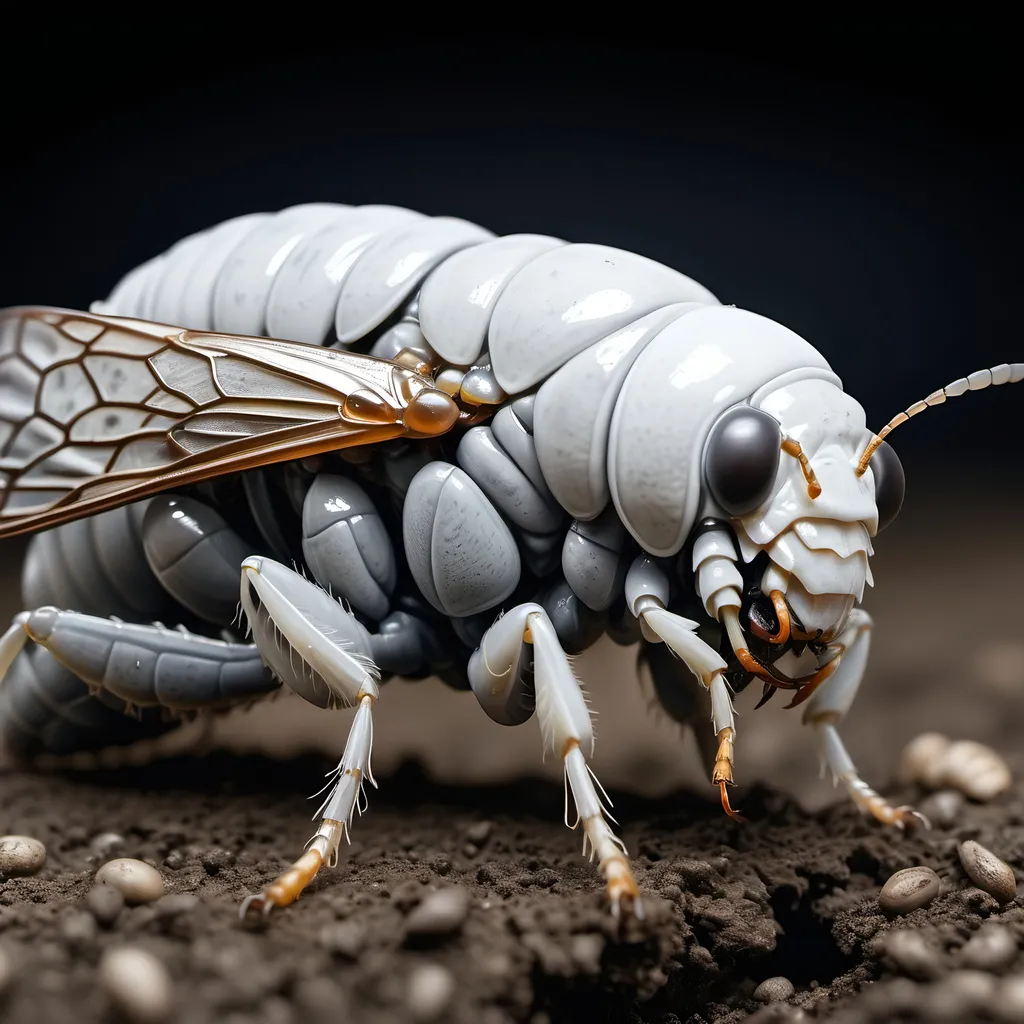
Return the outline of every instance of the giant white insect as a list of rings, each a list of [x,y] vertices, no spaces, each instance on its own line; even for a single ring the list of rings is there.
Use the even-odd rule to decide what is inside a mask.
[[[435,675],[473,690],[489,716],[516,725],[537,713],[547,745],[562,759],[588,849],[598,857],[613,908],[640,908],[638,888],[587,761],[594,746],[589,711],[567,658],[607,632],[622,644],[642,640],[658,695],[672,715],[695,726],[728,813],[735,735],[732,698],[753,679],[794,692],[829,767],[862,809],[884,822],[905,825],[917,815],[893,806],[861,780],[836,731],[866,671],[871,619],[857,607],[870,576],[871,540],[900,510],[904,474],[885,436],[908,417],[955,394],[1022,379],[1024,363],[1004,364],[958,381],[898,415],[876,436],[820,352],[786,327],[719,301],[689,277],[635,254],[536,235],[495,236],[472,224],[387,206],[311,205],[235,219],[186,239],[129,274],[92,312],[26,307],[0,313],[0,536],[38,529],[25,564],[22,612],[0,642],[0,730],[15,753],[69,752],[160,731],[182,714],[258,699],[284,683],[318,706],[356,706],[348,742],[305,855],[246,906],[288,904],[338,851],[370,773],[372,713],[383,675]],[[317,582],[285,566],[295,558]]]

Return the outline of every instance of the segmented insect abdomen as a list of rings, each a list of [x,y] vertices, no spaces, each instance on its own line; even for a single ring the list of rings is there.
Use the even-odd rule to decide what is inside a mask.
[[[88,686],[62,665],[44,648],[29,644],[14,660],[5,675],[0,690],[0,748],[6,756],[28,759],[40,754],[61,755],[129,745],[143,739],[155,737],[177,726],[180,722],[166,718],[161,708],[149,707],[126,715],[126,703],[108,692],[92,694]]]
[[[76,521],[33,536],[27,548],[22,574],[22,599],[25,607],[34,608],[49,605],[96,615],[111,615],[133,621],[153,621],[166,613],[172,602],[148,565],[143,546],[140,530],[147,502],[139,502]]]
[[[153,320],[188,328],[346,346],[373,334],[418,293],[417,318],[423,336],[442,361],[453,366],[471,367],[488,349],[500,384],[509,395],[526,390],[585,347],[662,306],[680,302],[718,303],[708,290],[686,276],[642,256],[600,245],[572,244],[548,236],[524,234],[497,238],[485,229],[458,218],[425,216],[399,207],[310,204],[231,220],[188,237],[125,276],[105,301],[94,304],[94,311]]]

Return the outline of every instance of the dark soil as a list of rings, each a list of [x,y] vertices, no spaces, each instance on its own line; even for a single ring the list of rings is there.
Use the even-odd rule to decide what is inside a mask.
[[[844,804],[811,817],[769,789],[748,791],[743,802],[748,824],[729,821],[715,805],[685,794],[665,800],[616,799],[645,900],[646,920],[615,924],[602,903],[600,885],[561,823],[562,792],[546,781],[474,789],[436,785],[412,763],[385,781],[340,867],[325,871],[300,902],[254,926],[239,921],[238,902],[278,872],[311,830],[305,800],[309,779],[327,767],[307,758],[287,763],[221,754],[83,778],[16,775],[3,779],[5,829],[37,836],[48,846],[48,863],[37,876],[0,883],[0,942],[17,965],[1,1016],[4,1021],[100,1021],[108,1010],[94,970],[104,948],[129,941],[150,949],[167,964],[176,982],[176,1021],[410,1020],[406,983],[412,969],[425,962],[444,964],[459,982],[445,1018],[455,1021],[740,1021],[760,1006],[750,995],[762,979],[783,974],[798,987],[791,1003],[813,1017],[853,1022],[890,1019],[895,1003],[928,1019],[949,1019],[943,981],[910,981],[882,954],[880,937],[893,928],[921,928],[933,944],[936,979],[957,964],[959,946],[986,920],[1003,921],[1024,941],[1024,910],[1020,898],[1004,908],[965,880],[956,858],[956,840],[972,836],[1018,865],[1024,857],[1024,804],[1019,796],[965,810],[954,829],[902,837],[868,823]],[[86,895],[99,860],[89,845],[96,834],[114,831],[125,840],[116,853],[143,859],[160,868],[170,893],[195,893],[200,903],[176,914],[162,904],[125,908],[110,928],[84,925]],[[427,946],[411,942],[404,926],[409,913],[432,889],[454,885],[468,888],[472,903],[463,927]],[[897,868],[930,864],[944,880],[943,894],[929,907],[892,921],[880,913],[876,899],[880,885]],[[786,1016],[762,1009],[759,1019],[800,1020],[795,1008]]]

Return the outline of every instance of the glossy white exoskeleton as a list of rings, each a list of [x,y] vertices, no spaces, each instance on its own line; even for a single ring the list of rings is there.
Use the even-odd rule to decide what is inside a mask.
[[[306,855],[254,901],[267,908],[288,903],[337,851],[370,773],[373,709],[382,676],[433,674],[473,690],[488,715],[508,725],[538,716],[547,746],[562,759],[588,847],[599,859],[613,906],[640,907],[637,887],[586,760],[594,744],[589,712],[567,658],[607,632],[623,644],[642,639],[658,695],[671,714],[696,728],[727,812],[735,736],[733,696],[751,681],[793,691],[831,769],[860,807],[886,823],[911,824],[915,812],[893,806],[861,780],[836,731],[864,676],[872,621],[857,607],[871,578],[872,539],[899,512],[903,471],[883,436],[908,417],[959,393],[1022,379],[1024,364],[1006,364],[965,377],[907,410],[876,435],[828,362],[809,342],[764,316],[726,305],[691,278],[637,254],[531,234],[500,237],[458,218],[428,217],[398,207],[312,204],[232,220],[193,235],[127,275],[90,313],[29,308],[0,314],[0,535],[59,524],[31,542],[25,577],[25,602],[45,606],[20,615],[0,643],[0,729],[21,752],[66,751],[90,744],[110,724],[92,714],[97,701],[177,713],[261,698],[281,682],[321,707],[357,706],[350,738]],[[190,629],[124,623],[111,616],[146,618],[158,609]],[[243,469],[239,487],[213,479]]]

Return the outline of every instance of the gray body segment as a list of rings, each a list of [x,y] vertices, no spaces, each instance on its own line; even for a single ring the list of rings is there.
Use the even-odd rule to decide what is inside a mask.
[[[140,502],[81,520],[33,536],[28,546],[22,569],[21,590],[25,608],[51,605],[85,611],[97,611],[127,619],[153,620],[165,613],[170,604],[167,593],[147,563],[142,538],[142,528],[147,502]]]
[[[238,567],[250,552],[246,545],[215,510],[190,497],[174,495],[159,495],[150,501],[143,524],[143,545],[148,564],[163,586],[180,604],[207,622],[227,627],[237,618],[238,596]]]
[[[403,516],[403,533],[406,554],[411,572],[421,592],[435,608],[450,616],[464,617],[496,607],[515,590],[520,578],[520,556],[511,531],[475,482],[459,468],[443,462],[434,462],[423,468],[413,480],[406,495]]]
[[[589,521],[574,520],[565,537],[561,553],[561,568],[568,585],[586,606],[596,611],[606,611],[621,594],[627,565],[623,555],[626,538],[625,530],[613,510],[607,510],[596,519]]]
[[[42,647],[30,644],[11,664],[0,687],[0,740],[6,753],[14,757],[29,759],[43,753],[61,755],[129,744],[157,736],[179,724],[156,708],[141,709],[132,716],[126,715],[127,703],[111,695],[95,695],[86,684]]]
[[[45,607],[32,612],[25,627],[30,637],[90,686],[117,697],[132,707],[158,706],[177,712],[223,707],[269,694],[278,686],[263,663],[256,645],[231,643],[161,627],[121,622]]]
[[[305,561],[320,586],[337,597],[345,599],[357,610],[376,620],[383,619],[389,610],[391,597],[397,581],[397,569],[391,540],[382,521],[366,491],[354,481],[339,475],[319,474],[305,496],[302,521],[302,548]]]

